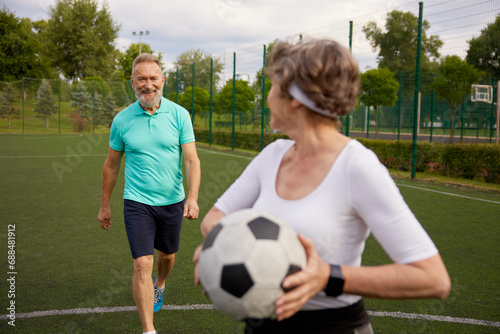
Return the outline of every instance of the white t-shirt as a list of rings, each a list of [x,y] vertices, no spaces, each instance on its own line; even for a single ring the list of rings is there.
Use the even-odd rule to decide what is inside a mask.
[[[296,143],[291,140],[277,140],[269,145],[251,162],[240,176],[216,202],[215,206],[226,214],[246,208],[252,208],[275,215],[293,227],[296,232],[312,239],[315,249],[323,260],[329,264],[360,266],[366,240],[371,232],[393,261],[397,263],[410,263],[428,258],[438,253],[437,249],[404,200],[391,176],[374,153],[355,140],[351,140],[339,155],[325,178],[317,188],[303,198],[296,200],[285,200],[276,193],[276,178],[283,156]],[[335,298],[327,296],[321,292],[304,306],[302,310],[311,310],[344,307],[357,302],[362,297],[345,294]]]

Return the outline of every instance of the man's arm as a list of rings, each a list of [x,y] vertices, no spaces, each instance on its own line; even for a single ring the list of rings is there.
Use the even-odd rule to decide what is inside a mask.
[[[183,144],[182,149],[184,156],[186,170],[186,174],[188,185],[188,194],[185,205],[184,210],[184,217],[192,220],[197,219],[199,212],[199,207],[197,201],[201,178],[201,172],[200,161],[197,155],[196,147],[194,142],[190,142],[192,143]]]
[[[111,213],[109,207],[110,198],[114,188],[116,184],[119,173],[121,164],[121,160],[123,156],[124,152],[122,151],[116,151],[109,147],[108,156],[103,167],[102,181],[101,200],[101,204],[99,213],[98,218],[103,229],[108,230],[111,225],[110,216],[111,218]]]

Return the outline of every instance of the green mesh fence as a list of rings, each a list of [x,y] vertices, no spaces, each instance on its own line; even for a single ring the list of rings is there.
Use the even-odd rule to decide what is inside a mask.
[[[268,41],[263,44],[213,55],[190,64],[177,64],[165,72],[164,96],[186,108],[190,112],[197,139],[206,143],[259,150],[280,136],[269,127],[269,111],[266,100],[271,84],[264,74],[266,56],[274,41]],[[492,103],[473,102],[470,95],[464,96],[462,104],[456,109],[452,121],[452,111],[447,101],[439,100],[432,84],[437,74],[438,59],[431,59],[435,62],[434,71],[419,71],[419,109],[415,112],[415,69],[394,74],[400,85],[397,102],[392,106],[377,106],[377,118],[373,109],[360,103],[347,118],[341,119],[341,131],[351,137],[363,139],[413,140],[413,129],[417,130],[418,142],[435,143],[446,143],[450,141],[452,122],[454,126],[453,143],[478,143],[491,144],[497,141],[497,78],[484,79],[481,84],[494,86]],[[14,82],[0,82],[0,133],[46,134],[93,133],[109,133],[109,126],[114,115],[136,99],[129,82],[84,81],[71,83],[63,80],[44,80],[24,78]],[[445,43],[439,50],[441,56],[456,55],[464,59],[471,39],[478,36],[485,27],[495,21],[500,11],[500,2],[487,0],[465,0],[445,1],[430,0],[423,7],[423,18],[430,26],[426,35],[437,35]],[[376,21],[382,29],[388,13],[394,10],[412,13],[415,17],[419,17],[419,6],[415,3],[407,3],[394,8],[333,23],[314,29],[278,39],[293,42],[315,38],[331,38],[350,48],[362,71],[378,67],[378,51],[373,50],[363,30],[371,22]],[[379,157],[387,162],[398,161],[398,168],[409,171],[411,162],[411,146],[385,156],[378,151]],[[428,151],[437,151],[427,146],[418,150],[418,169],[424,171],[438,163],[430,160]],[[48,85],[53,99],[48,98],[47,87],[42,91],[43,84]],[[455,32],[454,38],[448,38],[451,31]],[[44,114],[42,106],[51,111]]]
[[[41,134],[95,133],[102,133],[109,132],[109,128],[114,116],[131,102],[131,98],[127,91],[127,82],[82,81],[78,83],[70,83],[60,80],[22,78],[24,79],[14,82],[0,82],[0,90],[4,104],[2,115],[4,119],[0,124],[0,133]],[[11,105],[5,102],[8,95],[13,97]],[[5,109],[10,109],[8,113]]]
[[[417,126],[419,139],[431,142],[448,142],[451,134],[451,109],[446,101],[439,100],[431,86],[433,74],[421,74],[419,113],[415,121],[413,108],[414,100],[414,73],[401,73],[402,98],[397,100],[393,107],[379,106],[376,121],[374,110],[361,104],[357,109],[350,113],[350,134],[367,138],[396,139],[408,139],[407,135],[411,135],[416,120],[418,122]],[[466,96],[462,104],[456,111],[454,117],[454,142],[475,142],[490,143],[496,140],[496,107],[495,103],[472,102],[470,96]],[[375,130],[375,124],[378,124],[378,136]],[[491,86],[497,86],[492,81]]]

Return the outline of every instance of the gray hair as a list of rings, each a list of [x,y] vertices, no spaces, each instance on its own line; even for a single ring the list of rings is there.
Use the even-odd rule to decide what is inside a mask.
[[[157,64],[161,72],[161,63],[160,61],[155,55],[147,53],[143,53],[138,56],[137,56],[133,62],[132,69],[132,73],[133,73],[135,66],[140,63],[147,62],[153,62]]]

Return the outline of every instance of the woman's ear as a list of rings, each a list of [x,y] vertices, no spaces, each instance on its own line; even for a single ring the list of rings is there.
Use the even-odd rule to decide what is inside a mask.
[[[292,108],[296,108],[296,109],[301,107],[302,105],[303,107],[303,104],[294,98],[292,98],[291,102],[291,106]]]

